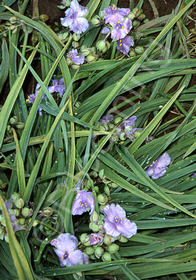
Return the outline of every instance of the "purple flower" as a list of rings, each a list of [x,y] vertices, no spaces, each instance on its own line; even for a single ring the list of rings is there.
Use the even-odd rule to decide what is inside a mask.
[[[73,63],[74,63],[78,65],[82,64],[84,63],[84,59],[85,59],[84,55],[82,54],[79,55],[77,49],[74,49],[68,52],[67,57],[71,59]]]
[[[92,214],[95,208],[95,203],[93,194],[90,192],[85,191],[87,190],[83,190],[79,192],[78,192],[73,203],[72,208],[72,215],[80,215],[84,213],[84,212],[88,212],[90,209],[90,215]]]
[[[120,235],[121,234],[125,237],[129,238],[134,235],[135,235],[137,231],[137,227],[135,223],[133,223],[128,219],[126,217],[126,213],[123,208],[119,205],[111,204],[112,205],[108,205],[102,210],[104,210],[105,218],[104,228],[106,233],[107,234],[113,237],[116,237]]]
[[[106,8],[102,11],[105,13],[105,18],[104,16],[105,22],[106,23],[110,23],[116,15],[120,16],[123,20],[123,17],[127,16],[130,12],[131,11],[127,8],[117,8],[117,6],[113,4],[108,8]]]
[[[134,42],[131,36],[127,36],[117,41],[117,50],[118,50],[123,53],[123,54],[128,55],[130,47],[130,46],[134,46]]]
[[[61,18],[61,24],[66,27],[69,27],[71,31],[72,31],[77,34],[81,34],[81,33],[86,31],[88,28],[89,27],[88,20],[85,18],[83,17],[87,14],[88,10],[89,9],[80,5],[79,4],[77,0],[72,0],[71,5],[70,3],[70,8],[67,9],[65,13],[65,17],[63,18]]]
[[[38,94],[41,87],[39,84],[39,82],[36,86],[35,90],[35,94],[33,94],[29,95],[27,99],[25,100],[28,102],[32,104],[33,104]],[[42,116],[42,109],[39,105],[38,109],[39,115]],[[42,98],[43,100],[45,97],[45,93]]]
[[[192,178],[196,177],[196,172],[192,174],[191,178]]]
[[[89,263],[88,258],[87,256],[83,254],[80,250],[76,250],[76,249],[78,245],[78,241],[76,237],[68,233],[63,233],[59,235],[57,239],[53,239],[50,244],[55,247],[54,250],[58,257],[59,257],[61,267],[62,266],[69,266],[67,267],[85,264]]]
[[[64,81],[62,77],[60,80],[54,79],[53,81],[52,79],[53,85],[54,86],[50,86],[49,85],[48,90],[50,93],[57,92],[59,93],[62,98],[65,88]]]
[[[111,26],[113,27],[111,33],[111,37],[112,39],[116,39],[118,40],[123,38],[128,34],[132,27],[132,22],[129,18],[123,19],[121,16],[117,15],[114,17],[113,17],[112,21],[110,21]]]
[[[101,34],[108,34],[110,31],[111,30],[107,27],[104,27],[101,32]]]
[[[103,241],[103,236],[98,233],[93,233],[92,235],[91,233],[90,241],[90,245],[101,244]]]
[[[171,158],[168,153],[165,152],[164,154],[159,157],[154,161],[150,164],[150,165],[145,171],[147,175],[152,177],[154,179],[158,179],[158,178],[163,176],[166,172],[166,170],[171,161]]]
[[[100,124],[106,124],[112,121],[113,121],[114,117],[112,114],[108,114],[110,115],[103,116],[100,120]]]

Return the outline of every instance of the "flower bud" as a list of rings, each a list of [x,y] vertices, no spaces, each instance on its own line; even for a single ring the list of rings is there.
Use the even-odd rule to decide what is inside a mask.
[[[34,228],[36,226],[40,223],[36,220],[34,220],[33,225]]]
[[[149,22],[149,19],[147,17],[146,20],[145,18],[143,23],[145,24]]]
[[[81,37],[81,35],[79,34],[74,33],[73,36],[73,40],[75,41],[79,41]]]
[[[80,51],[84,56],[88,56],[90,54],[90,50],[89,47],[88,49],[86,45],[82,45]]]
[[[142,131],[143,130],[136,130],[134,134],[134,137],[137,138],[141,135]]]
[[[120,135],[120,140],[124,141],[126,139],[126,135],[123,131]]]
[[[111,261],[111,254],[107,252],[106,252],[102,255],[102,259],[104,262]]]
[[[103,179],[104,173],[104,169],[101,169],[99,172],[99,176],[102,180]]]
[[[99,14],[100,18],[104,18],[105,17],[105,13],[102,11],[100,11]]]
[[[73,48],[75,49],[79,47],[80,46],[79,42],[75,41],[73,41],[72,44]]]
[[[85,253],[88,255],[90,255],[94,254],[94,248],[92,247],[86,247],[85,249]]]
[[[103,40],[101,40],[97,42],[96,45],[97,50],[101,52],[106,48],[107,48],[106,42]]]
[[[138,20],[143,21],[145,18],[146,17],[145,14],[141,14],[138,18]]]
[[[114,124],[117,124],[121,122],[122,121],[122,117],[115,117],[114,122]]]
[[[139,55],[140,55],[144,52],[144,48],[140,46],[137,46],[135,49],[135,53]]]
[[[73,63],[73,61],[69,58],[66,59],[68,65],[72,65]]]
[[[99,226],[93,222],[92,221],[89,225],[89,228],[94,232],[98,232],[99,230]]]
[[[15,201],[15,206],[20,209],[24,206],[24,202],[22,198],[20,198]]]
[[[8,133],[11,134],[13,133],[11,125],[7,125],[7,127],[6,128]]]
[[[112,182],[110,185],[112,188],[118,188],[118,184]]]
[[[20,218],[19,221],[19,222],[22,227],[25,223],[25,218]]]
[[[108,201],[108,197],[104,194],[99,194],[97,198],[98,203],[101,204],[106,204]]]
[[[103,240],[104,244],[109,245],[111,245],[112,244],[111,239],[112,238],[108,235],[105,235]]]
[[[43,215],[48,217],[52,215],[53,213],[53,209],[50,207],[45,207],[42,211],[42,213]]]
[[[5,241],[8,243],[9,243],[9,239],[7,233],[4,237]]]
[[[110,197],[110,190],[108,186],[106,184],[104,187],[104,191],[108,197],[109,195]]]
[[[3,215],[0,215],[0,221],[1,225],[6,226],[6,223],[4,218]]]
[[[80,65],[73,64],[71,67],[73,68],[71,69],[78,70],[80,67]]]
[[[108,250],[111,254],[116,253],[119,249],[119,245],[115,244],[110,244],[112,245],[108,246]]]
[[[82,235],[81,233],[80,240],[83,244],[89,241],[90,240],[90,236],[86,233],[83,233]]]
[[[127,17],[131,20],[134,20],[135,18],[135,14],[132,12],[130,12]]]
[[[95,210],[90,217],[90,220],[93,222],[98,222],[99,218],[99,216],[97,212]]]
[[[135,55],[135,51],[131,49],[129,52],[129,56],[132,57],[136,56]]]
[[[118,242],[124,243],[128,242],[128,239],[125,237],[121,235],[120,235],[118,239],[120,241]]]
[[[95,171],[94,171],[91,173],[94,178],[97,178],[98,177],[98,173]]]
[[[96,247],[95,250],[95,255],[98,259],[103,255],[104,251],[105,250],[101,247]]]
[[[20,122],[19,121],[16,125],[16,128],[19,129],[24,129],[25,125],[24,123]]]
[[[99,193],[99,187],[97,186],[95,186],[94,189],[95,192],[98,193]]]
[[[63,32],[65,33],[59,33],[58,36],[59,39],[64,42],[67,37],[68,37],[69,33],[67,32]]]
[[[93,25],[93,26],[98,27],[100,25],[101,21],[101,19],[99,15],[97,15],[93,17],[91,21]]]
[[[9,119],[11,120],[9,121],[11,125],[13,125],[17,123],[18,123],[18,118],[19,117],[15,116]]]
[[[18,20],[17,18],[13,16],[12,18],[11,16],[9,20],[11,24],[15,24]]]
[[[21,214],[22,212],[23,217],[28,217],[30,213],[31,212],[29,208],[25,207],[23,208]]]
[[[93,55],[94,54],[89,54],[86,58],[87,62],[90,63],[95,62],[97,60],[97,56]]]
[[[138,27],[140,25],[140,21],[136,20],[134,20],[132,24],[134,28],[135,27]]]
[[[20,214],[20,213],[19,209],[14,209],[15,215],[17,218]]]

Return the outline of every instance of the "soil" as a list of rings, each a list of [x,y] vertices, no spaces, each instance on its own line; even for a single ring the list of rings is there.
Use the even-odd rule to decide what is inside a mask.
[[[59,31],[61,27],[60,18],[64,16],[64,10],[59,9],[57,6],[61,4],[61,0],[38,0],[39,15],[47,15],[49,19],[47,20],[47,24],[55,31]],[[166,15],[171,13],[173,9],[175,9],[179,1],[180,0],[144,0],[143,11],[147,18],[151,20],[155,17],[151,3],[154,3],[158,12],[158,16]],[[23,89],[25,86],[25,92],[27,96],[33,93],[36,85],[36,81],[32,77],[28,77],[28,82],[25,82]],[[1,95],[0,104],[3,104],[9,92],[9,83],[6,83],[3,89],[3,94]],[[118,0],[118,6],[122,8],[130,8],[130,3],[134,0]],[[32,6],[33,1],[30,1],[30,5],[28,7],[26,11],[27,16],[32,17],[33,11],[33,4]],[[41,68],[39,62],[38,64],[33,66],[37,73],[41,76]],[[80,0],[80,4],[84,6],[90,1],[88,0]],[[11,7],[17,11],[17,2]],[[140,0],[135,0],[134,3],[137,4]]]

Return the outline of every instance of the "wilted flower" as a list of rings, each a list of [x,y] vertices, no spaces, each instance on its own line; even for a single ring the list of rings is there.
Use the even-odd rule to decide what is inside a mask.
[[[117,50],[118,50],[123,53],[123,54],[128,55],[130,47],[133,46],[134,46],[134,42],[131,36],[127,36],[117,41]]]
[[[154,179],[158,179],[158,178],[163,176],[166,172],[166,170],[171,161],[171,158],[168,153],[165,152],[164,154],[159,157],[154,161],[151,163],[149,167],[145,171],[147,175],[152,177]]]
[[[101,244],[103,241],[103,236],[98,233],[93,233],[92,235],[91,233],[90,241],[90,245]]]
[[[128,34],[132,27],[132,21],[128,18],[123,19],[121,16],[117,15],[110,21],[111,26],[113,27],[111,31],[111,37],[112,39],[116,39],[118,40],[123,38]]]
[[[109,236],[115,237],[119,236],[121,234],[125,237],[129,238],[134,235],[135,235],[137,231],[137,227],[135,223],[133,223],[128,219],[126,217],[126,213],[123,208],[119,205],[111,204],[112,205],[108,205],[103,209],[105,216],[104,221],[105,219],[104,227],[106,234],[111,235]]]
[[[87,14],[88,10],[88,8],[80,5],[79,4],[77,0],[73,0],[70,5],[70,8],[67,9],[65,13],[65,17],[63,18],[61,18],[61,24],[66,27],[69,27],[71,31],[72,31],[77,34],[80,34],[88,29],[89,25],[87,19],[83,17]]]
[[[57,239],[53,239],[50,244],[55,247],[54,250],[58,257],[59,257],[61,267],[62,266],[69,266],[67,267],[85,264],[88,264],[89,262],[88,257],[81,252],[80,250],[76,250],[76,249],[78,245],[78,241],[76,237],[68,233],[63,233],[59,235]]]
[[[72,208],[72,214],[75,215],[80,215],[86,212],[90,211],[90,215],[92,214],[95,208],[95,203],[93,194],[90,192],[85,191],[87,190],[83,190],[79,192],[78,192],[73,203]]]
[[[59,93],[62,98],[65,89],[64,80],[62,77],[60,80],[56,79],[52,80],[53,84],[53,86],[49,86],[48,89],[48,90],[50,93],[57,92]]]
[[[100,124],[106,124],[112,121],[113,121],[114,117],[112,114],[108,114],[110,115],[103,116],[100,120]]]
[[[35,90],[35,94],[33,94],[29,95],[27,99],[25,100],[28,102],[32,104],[33,104],[38,94],[41,87],[39,84],[39,82],[36,86]],[[41,115],[42,117],[42,109],[39,105],[38,109],[40,117]],[[43,100],[45,97],[45,93],[42,98]]]
[[[82,64],[84,63],[84,59],[85,59],[84,55],[82,54],[79,55],[77,49],[74,49],[68,52],[67,57],[71,59],[73,63],[74,63],[78,65]]]
[[[123,19],[123,17],[127,16],[130,12],[131,11],[127,8],[118,8],[116,5],[112,4],[109,8],[106,8],[102,11],[105,13],[104,20],[105,18],[105,23],[110,23],[116,15],[117,15]]]

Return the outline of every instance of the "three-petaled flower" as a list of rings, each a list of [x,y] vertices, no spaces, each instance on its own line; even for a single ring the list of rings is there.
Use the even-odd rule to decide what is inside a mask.
[[[111,23],[117,15],[118,16],[122,18],[120,19],[122,19],[130,13],[130,10],[127,8],[118,8],[116,5],[112,4],[109,8],[105,8],[103,11],[105,15],[104,17],[105,21],[105,23]]]
[[[78,65],[82,64],[84,63],[84,59],[85,59],[84,55],[82,54],[79,55],[77,49],[72,49],[72,50],[68,52],[67,57],[72,60],[72,62]]]
[[[64,80],[62,77],[60,80],[54,79],[53,81],[52,79],[53,85],[54,86],[50,86],[49,85],[48,90],[50,93],[57,92],[59,93],[62,98],[65,89]]]
[[[93,194],[90,192],[85,191],[87,190],[83,190],[79,192],[78,192],[73,203],[72,208],[72,215],[80,215],[86,212],[90,211],[89,215],[90,214],[91,215],[95,209],[95,203]]]
[[[53,239],[50,244],[55,247],[54,250],[58,257],[59,257],[61,267],[62,266],[69,266],[67,267],[85,264],[89,264],[89,260],[87,256],[83,254],[80,250],[76,250],[77,246],[78,246],[78,242],[77,238],[69,233],[63,233],[59,235],[57,239]]]
[[[61,24],[66,27],[69,27],[71,31],[72,31],[77,34],[80,34],[86,31],[88,28],[89,27],[88,20],[85,18],[84,17],[87,13],[88,12],[88,8],[80,5],[79,4],[77,0],[72,0],[72,1],[70,4],[70,8],[67,9],[65,13],[65,17],[63,18],[61,18]]]
[[[123,19],[121,16],[117,15],[116,14],[110,22],[111,26],[113,27],[111,31],[111,37],[112,39],[116,39],[118,40],[123,38],[128,34],[132,27],[132,21],[128,18]]]
[[[101,244],[103,241],[103,236],[98,233],[93,233],[92,235],[91,233],[90,241],[90,245]]]
[[[112,205],[108,205],[103,209],[105,216],[104,221],[105,219],[104,227],[106,234],[111,236],[113,237],[117,237],[122,234],[123,237],[129,238],[136,234],[137,230],[137,228],[136,224],[131,222],[130,220],[126,218],[126,213],[123,208],[119,205],[111,204]]]
[[[163,176],[166,172],[166,170],[171,161],[171,158],[167,152],[164,153],[164,154],[159,157],[154,161],[150,164],[150,165],[145,171],[147,175],[152,177],[154,179],[158,179],[158,178]]]
[[[127,36],[123,38],[118,40],[117,43],[117,50],[118,50],[123,53],[123,54],[128,55],[130,47],[133,46],[134,46],[134,42],[131,36]]]

